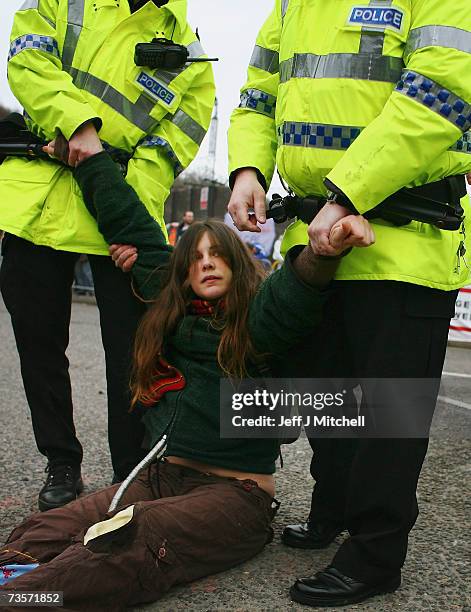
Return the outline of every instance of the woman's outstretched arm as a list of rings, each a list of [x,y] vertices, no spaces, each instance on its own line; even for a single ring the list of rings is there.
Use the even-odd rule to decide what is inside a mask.
[[[173,249],[168,245],[161,227],[144,206],[134,189],[125,181],[119,169],[106,152],[101,152],[82,162],[74,171],[75,178],[81,190],[87,208],[97,221],[98,227],[108,244],[126,244],[135,246],[137,250],[137,259],[132,268],[132,274],[141,295],[146,299],[152,299],[157,293],[160,282],[155,270],[166,265]]]
[[[263,282],[250,307],[249,322],[252,341],[255,349],[262,353],[278,354],[299,343],[315,329],[322,321],[324,303],[329,294],[328,285],[334,276],[341,257],[348,254],[352,247],[366,247],[374,242],[374,234],[369,224],[363,217],[350,215],[336,223],[330,232],[330,244],[336,256],[328,257],[318,254],[316,245],[309,232],[311,242],[306,246],[295,246],[289,250],[283,266]]]

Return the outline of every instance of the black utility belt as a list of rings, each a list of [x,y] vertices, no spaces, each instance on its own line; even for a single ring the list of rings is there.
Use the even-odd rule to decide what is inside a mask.
[[[414,220],[432,225],[444,230],[456,231],[460,228],[464,220],[464,211],[459,200],[467,193],[466,186],[466,179],[462,174],[445,178],[439,181],[415,188],[404,188],[389,197],[383,202],[363,215],[367,219],[382,219],[399,226],[405,225]],[[328,200],[322,196],[308,196],[304,198],[293,195],[283,197],[275,193],[270,203],[267,217],[272,218],[279,224],[296,217],[309,225],[314,218]]]

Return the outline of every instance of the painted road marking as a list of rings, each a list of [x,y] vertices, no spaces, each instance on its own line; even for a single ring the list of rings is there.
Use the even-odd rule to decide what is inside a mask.
[[[447,404],[466,409],[471,410],[471,404],[470,404],[439,395],[437,399],[442,402]]]
[[[458,373],[452,372],[445,372],[444,370],[443,375],[444,376],[454,377],[463,378],[471,378],[471,374]]]

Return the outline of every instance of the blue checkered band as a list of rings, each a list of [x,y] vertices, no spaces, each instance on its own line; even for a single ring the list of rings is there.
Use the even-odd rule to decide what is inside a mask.
[[[285,122],[277,128],[278,140],[278,145],[319,148],[337,150],[346,150],[360,134],[363,128],[361,127],[339,125],[297,122]]]
[[[267,116],[273,118],[275,117],[276,101],[276,97],[262,91],[254,89],[250,89],[243,91],[241,95],[239,108],[247,108],[255,111],[256,112]]]
[[[450,149],[450,151],[458,152],[467,154],[471,154],[471,132],[466,132]]]
[[[396,91],[426,106],[452,123],[464,132],[468,131],[471,127],[471,105],[467,103],[455,94],[451,92],[432,80],[418,73],[410,71],[405,71],[401,79],[396,87]]]
[[[164,138],[157,136],[146,136],[140,141],[138,146],[149,147],[159,147],[163,149],[171,161],[174,168],[174,173],[175,177],[179,175],[184,169],[177,156],[168,142]]]
[[[47,36],[32,34],[28,34],[17,38],[11,44],[8,57],[8,61],[16,55],[26,49],[34,49],[46,52],[51,54],[58,58],[60,58],[59,50],[57,41],[51,37]]]

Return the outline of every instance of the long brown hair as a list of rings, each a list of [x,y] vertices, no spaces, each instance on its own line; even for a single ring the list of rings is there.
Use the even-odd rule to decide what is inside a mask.
[[[155,377],[159,375],[158,367],[159,361],[163,357],[166,338],[174,332],[180,320],[184,317],[189,304],[194,296],[188,278],[189,269],[195,260],[197,247],[203,235],[207,232],[213,245],[217,246],[219,254],[232,271],[232,281],[228,292],[224,299],[224,309],[216,309],[220,316],[216,321],[222,331],[217,356],[220,367],[229,377],[240,378],[246,375],[246,362],[256,357],[248,331],[247,320],[250,302],[266,274],[235,232],[223,223],[215,220],[193,223],[182,236],[170,259],[166,284],[151,307],[143,318],[136,334],[133,370],[131,383],[132,393],[132,405],[141,400],[149,400],[148,392]]]

